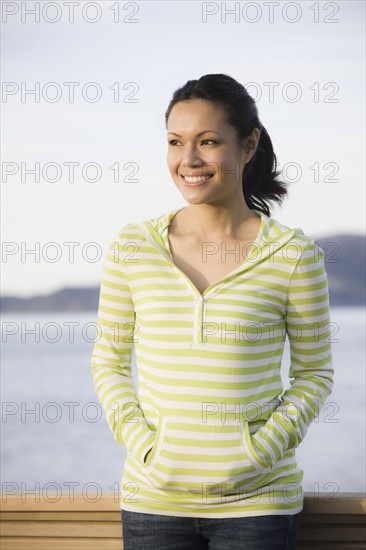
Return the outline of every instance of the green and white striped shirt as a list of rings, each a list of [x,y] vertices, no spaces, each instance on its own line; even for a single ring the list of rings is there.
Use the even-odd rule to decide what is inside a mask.
[[[115,441],[126,446],[127,455],[120,487],[120,506],[123,510],[166,515],[221,518],[277,514],[296,514],[303,509],[303,471],[296,464],[295,451],[332,390],[333,376],[328,286],[323,250],[299,228],[290,228],[261,213],[260,231],[245,260],[240,266],[210,286],[201,294],[189,278],[173,262],[168,239],[168,225],[180,208],[150,220],[125,225],[119,230],[106,255],[100,291],[97,335],[91,359],[93,383]],[[289,340],[291,360],[289,367],[290,388],[283,392],[280,370],[286,336]],[[131,377],[131,360],[133,348],[136,355],[138,394]]]

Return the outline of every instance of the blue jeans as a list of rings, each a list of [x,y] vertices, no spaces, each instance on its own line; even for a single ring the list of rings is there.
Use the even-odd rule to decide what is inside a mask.
[[[121,510],[122,530],[124,550],[295,550],[296,538],[301,512],[294,515],[269,515],[234,518],[197,518],[159,515]]]

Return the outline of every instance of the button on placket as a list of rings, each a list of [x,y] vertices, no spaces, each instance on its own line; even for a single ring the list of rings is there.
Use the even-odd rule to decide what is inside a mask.
[[[202,335],[203,327],[203,296],[195,298],[194,310],[193,325],[193,344],[199,344],[203,343],[203,333]]]

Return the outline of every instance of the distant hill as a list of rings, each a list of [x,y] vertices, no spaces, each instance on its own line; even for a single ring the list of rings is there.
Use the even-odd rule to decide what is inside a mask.
[[[346,306],[365,305],[365,237],[361,235],[344,235],[340,234],[314,240],[325,252],[325,267],[328,275],[330,302],[330,306]],[[90,311],[97,312],[99,297],[99,286],[94,287],[70,287],[45,295],[39,295],[28,298],[23,298],[9,295],[1,297],[1,312],[72,311]]]
[[[315,239],[316,243],[324,250],[325,256],[325,267],[328,277],[330,301],[330,305],[338,306],[365,305],[365,281],[366,277],[365,268],[365,236],[361,235],[344,235],[340,234],[324,238]]]
[[[52,293],[44,295],[39,295],[28,298],[23,298],[9,295],[1,297],[1,312],[17,312],[60,311],[97,311],[99,298],[99,287],[68,287]]]

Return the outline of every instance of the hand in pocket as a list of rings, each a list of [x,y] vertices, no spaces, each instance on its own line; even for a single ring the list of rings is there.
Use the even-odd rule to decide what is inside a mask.
[[[144,458],[144,463],[146,463],[147,457],[150,455],[148,454],[152,451],[152,447],[147,453]]]

